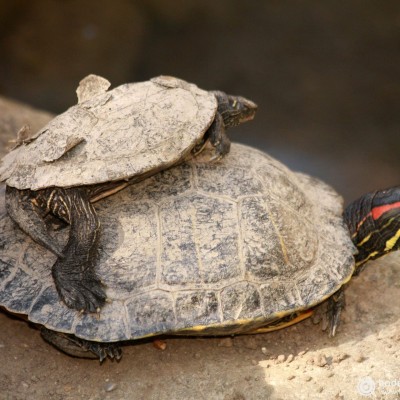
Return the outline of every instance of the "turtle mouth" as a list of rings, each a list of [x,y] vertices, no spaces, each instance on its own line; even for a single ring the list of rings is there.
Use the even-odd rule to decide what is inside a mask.
[[[254,119],[256,110],[250,110],[247,112],[243,112],[243,110],[234,114],[232,112],[227,119],[225,121],[225,126],[228,127],[235,127],[243,123],[250,121]]]
[[[240,119],[240,123],[247,122],[253,120],[255,116],[255,110],[254,110],[247,115],[242,116]]]
[[[241,123],[253,120],[254,118],[258,107],[257,106],[255,103],[251,103],[251,106],[247,106],[246,104],[246,108],[243,112],[243,109],[240,116],[240,123]]]

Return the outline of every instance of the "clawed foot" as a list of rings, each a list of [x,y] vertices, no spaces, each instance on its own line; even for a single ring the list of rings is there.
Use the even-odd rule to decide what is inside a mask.
[[[98,357],[101,364],[107,357],[112,360],[116,359],[118,361],[122,358],[122,351],[121,347],[116,344],[112,343],[103,343],[84,341],[83,346],[89,351],[90,351]]]
[[[65,272],[65,265],[70,260],[66,259],[59,259],[53,267],[52,272],[58,293],[62,301],[70,308],[75,309],[81,312],[98,313],[106,301],[106,296],[103,285],[92,269],[93,268],[82,269],[82,264],[77,267],[71,266],[71,263],[68,264],[69,270],[73,271],[73,273]],[[76,273],[81,269],[82,273]]]
[[[223,158],[227,154],[229,153],[230,149],[231,143],[225,131],[223,120],[220,114],[217,114],[215,119],[208,131],[208,139],[215,150],[215,154],[210,161],[217,161]]]
[[[342,287],[327,300],[328,308],[327,312],[327,316],[329,321],[329,336],[331,337],[335,336],[338,327],[340,322],[341,313],[345,306],[345,299],[344,288]]]
[[[67,334],[50,330],[42,326],[41,331],[42,337],[48,342],[60,350],[71,356],[83,358],[98,359],[102,362],[107,358],[119,361],[122,356],[122,350],[118,343],[106,343],[83,340],[71,334]]]
[[[227,136],[225,135],[221,135],[215,143],[211,143],[215,146],[215,153],[213,157],[211,157],[210,161],[217,161],[221,159],[226,155],[229,153],[230,149],[231,143]]]
[[[205,147],[206,143],[209,142],[214,149],[214,154],[209,161],[217,161],[221,159],[230,152],[231,143],[225,131],[225,128],[222,116],[217,112],[215,119],[207,131],[204,136],[196,145],[192,150],[192,154],[195,156],[199,154]]]

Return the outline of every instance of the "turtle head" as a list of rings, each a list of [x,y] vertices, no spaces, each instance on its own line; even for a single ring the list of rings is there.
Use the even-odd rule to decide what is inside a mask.
[[[368,193],[349,205],[344,212],[344,219],[349,229],[352,240],[358,251],[355,257],[357,267],[363,267],[366,262],[380,257],[392,251],[400,249],[400,186]],[[361,271],[363,268],[357,268]]]
[[[217,100],[218,104],[218,112],[222,117],[226,128],[236,126],[244,122],[249,121],[253,119],[257,110],[257,105],[253,102],[243,97],[239,96],[228,95],[223,92],[215,91],[214,94]]]

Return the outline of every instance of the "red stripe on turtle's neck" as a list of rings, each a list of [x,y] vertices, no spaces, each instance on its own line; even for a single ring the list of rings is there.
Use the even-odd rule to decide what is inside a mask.
[[[383,214],[388,211],[396,208],[400,208],[400,201],[390,204],[386,204],[386,205],[379,206],[372,208],[371,213],[373,219],[376,220],[382,216],[382,214]]]

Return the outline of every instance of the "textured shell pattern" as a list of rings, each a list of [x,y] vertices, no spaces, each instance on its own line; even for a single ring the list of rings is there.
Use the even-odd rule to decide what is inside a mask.
[[[242,145],[234,144],[228,157],[220,162],[208,163],[195,159],[155,175],[95,204],[102,224],[102,234],[99,252],[98,273],[106,285],[107,295],[111,302],[105,305],[99,316],[81,315],[59,301],[51,276],[51,269],[56,257],[32,241],[11,222],[4,209],[4,196],[0,193],[0,304],[11,311],[28,315],[30,320],[54,330],[71,333],[86,339],[100,341],[121,341],[165,333],[188,334],[217,334],[236,333],[259,326],[297,310],[307,309],[328,297],[351,277],[354,267],[354,248],[342,219],[342,200],[334,190],[320,181],[305,175],[291,172],[288,168],[264,153]],[[55,235],[59,241],[66,241],[67,232],[60,231]]]
[[[66,187],[95,184],[145,175],[150,171],[166,168],[184,158],[202,137],[214,119],[217,107],[216,97],[211,93],[200,89],[195,85],[173,77],[161,76],[145,82],[125,84],[107,92],[108,82],[103,78],[90,75],[82,81],[77,91],[80,102],[55,118],[29,140],[16,148],[4,157],[0,170],[0,180],[19,189],[30,189],[35,190],[52,186]]]

